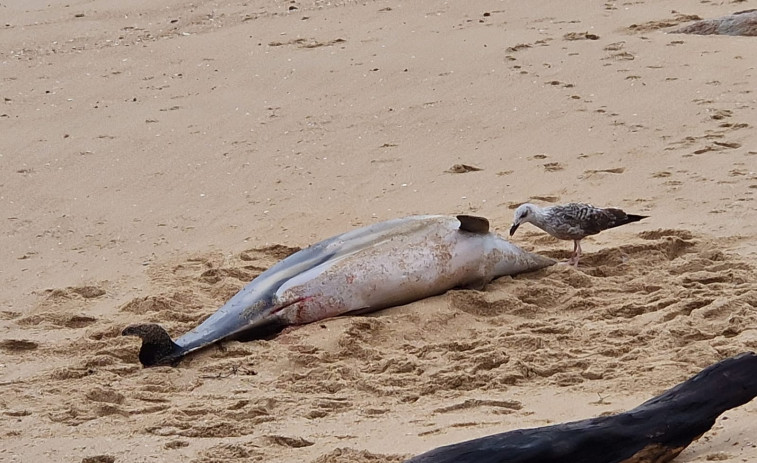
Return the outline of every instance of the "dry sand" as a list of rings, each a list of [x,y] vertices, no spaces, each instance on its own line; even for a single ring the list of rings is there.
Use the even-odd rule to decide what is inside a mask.
[[[395,461],[440,445],[511,429],[585,418],[634,406],[724,357],[757,347],[757,134],[757,43],[755,38],[666,34],[695,16],[709,19],[756,6],[750,2],[440,1],[325,2],[116,0],[0,0],[0,186],[2,267],[0,271],[0,462],[363,462]],[[562,266],[494,282],[483,291],[458,291],[362,317],[340,318],[289,330],[271,340],[213,346],[173,368],[142,369],[137,360],[138,340],[117,335],[127,323],[158,321],[176,335],[188,330],[261,271],[292,250],[363,224],[416,213],[477,213],[505,234],[515,205],[528,200],[543,204],[578,200],[617,206],[652,218],[586,239],[580,268]],[[676,461],[757,461],[757,403],[728,412]],[[531,250],[564,259],[572,247],[525,225],[513,241]]]

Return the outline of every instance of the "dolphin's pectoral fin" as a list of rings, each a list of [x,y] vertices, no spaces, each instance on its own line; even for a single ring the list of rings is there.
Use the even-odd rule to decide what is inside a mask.
[[[485,286],[488,284],[489,280],[483,279],[478,279],[463,285],[458,288],[463,289],[480,291],[484,290]]]
[[[360,308],[354,309],[340,315],[343,316],[364,315],[379,310],[374,307],[362,307]]]
[[[474,233],[479,233],[483,234],[488,233],[489,229],[489,222],[487,218],[482,217],[467,215],[457,215],[456,217],[460,222],[460,229],[466,231]]]
[[[169,365],[177,363],[181,356],[182,352],[181,347],[172,341],[169,334],[160,326],[156,324],[138,324],[128,326],[122,331],[122,335],[129,336],[139,336],[142,340],[142,345],[139,354],[139,359],[143,366],[147,367],[158,365]]]
[[[258,324],[252,328],[242,331],[237,334],[230,337],[232,339],[242,342],[244,342],[261,339],[271,339],[280,333],[289,324],[277,317],[274,317],[264,323]]]

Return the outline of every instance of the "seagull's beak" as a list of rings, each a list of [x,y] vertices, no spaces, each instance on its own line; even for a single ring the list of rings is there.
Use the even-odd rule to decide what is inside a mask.
[[[514,235],[520,224],[521,223],[513,223],[509,231],[509,235],[512,236]]]

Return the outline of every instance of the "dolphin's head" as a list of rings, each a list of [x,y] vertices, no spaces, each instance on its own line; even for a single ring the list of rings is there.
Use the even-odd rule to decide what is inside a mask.
[[[515,210],[513,222],[509,232],[510,236],[513,236],[516,231],[521,224],[526,222],[530,222],[534,217],[536,213],[536,207],[532,204],[526,203],[521,205]]]

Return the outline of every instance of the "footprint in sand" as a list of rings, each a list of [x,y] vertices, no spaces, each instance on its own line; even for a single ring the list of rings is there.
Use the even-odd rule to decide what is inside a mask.
[[[33,341],[20,339],[8,339],[0,341],[0,350],[1,350],[7,353],[14,353],[14,354],[36,350],[39,346],[38,343]]]

